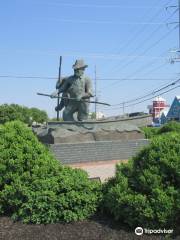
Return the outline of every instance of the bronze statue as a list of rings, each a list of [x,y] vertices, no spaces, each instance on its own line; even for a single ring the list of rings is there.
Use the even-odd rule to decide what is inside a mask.
[[[59,117],[59,111],[61,111],[64,107],[63,116],[63,120],[66,121],[75,121],[73,114],[77,113],[77,119],[78,121],[82,121],[87,120],[89,113],[89,105],[90,103],[99,104],[103,105],[110,106],[110,104],[104,102],[94,101],[90,101],[90,97],[94,97],[92,93],[92,86],[91,79],[88,77],[84,75],[85,68],[89,67],[85,64],[83,60],[76,60],[75,64],[72,66],[74,70],[74,75],[67,77],[61,78],[60,75],[56,84],[56,89],[57,89],[54,93],[50,94],[40,93],[36,93],[39,95],[58,99],[58,103],[57,107],[55,109],[57,112],[57,121]],[[60,93],[62,93],[62,96],[60,96]]]
[[[73,66],[74,71],[74,75],[67,77],[57,81],[56,86],[57,91],[51,94],[51,98],[57,97],[58,93],[62,93],[61,101],[59,105],[56,107],[56,111],[65,108],[63,112],[63,120],[66,121],[75,121],[74,116],[73,118],[74,113],[77,113],[77,117],[78,121],[80,121],[87,120],[89,112],[89,101],[90,97],[93,97],[91,79],[88,77],[84,75],[85,68],[89,67],[85,64],[83,60],[76,60],[75,64]]]

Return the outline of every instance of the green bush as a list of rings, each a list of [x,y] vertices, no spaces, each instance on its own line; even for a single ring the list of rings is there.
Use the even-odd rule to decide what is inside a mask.
[[[156,136],[159,129],[160,128],[154,127],[143,127],[141,128],[142,132],[146,135],[144,136],[148,139],[150,139],[155,136]]]
[[[175,132],[180,133],[180,123],[175,121],[171,121],[169,122],[164,125],[158,130],[158,134],[160,134],[170,132]]]
[[[29,108],[28,112],[29,111],[30,120],[31,118],[32,120],[30,121],[34,121],[40,123],[46,122],[48,120],[48,116],[46,112],[37,108]]]
[[[157,128],[158,127],[142,127],[141,129],[145,135],[146,138],[149,139],[150,139],[157,136],[158,135],[165,134],[163,133],[173,132],[180,133],[180,123],[175,121],[171,121],[167,123],[162,126]]]
[[[40,123],[42,123],[48,120],[48,116],[46,112],[42,110],[40,110],[36,108],[28,108],[24,106],[21,106],[17,104],[13,104],[7,105],[9,104],[2,104],[4,105],[0,105],[0,124],[3,124],[9,121],[11,121],[18,120],[30,125],[34,121]]]
[[[95,212],[101,197],[101,187],[97,182],[93,182],[89,180],[86,173],[81,170],[74,170],[68,167],[64,167],[53,157],[45,146],[38,142],[37,138],[33,134],[25,125],[19,122],[10,122],[0,126],[0,210],[0,215],[7,215],[16,220],[21,220],[26,223],[51,223],[61,221],[75,221],[85,219]]]
[[[104,211],[105,211],[113,215],[115,219],[126,223],[131,227],[135,227],[139,226],[151,228],[170,227],[175,226],[180,219],[180,139],[178,134],[174,133],[168,133],[157,137],[152,140],[149,146],[146,147],[142,150],[127,164],[117,165],[116,176],[106,183],[103,189],[104,196],[103,205]]]

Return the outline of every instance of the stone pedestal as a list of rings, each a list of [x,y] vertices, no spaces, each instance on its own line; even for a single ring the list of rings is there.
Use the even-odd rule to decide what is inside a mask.
[[[96,165],[100,162],[104,164],[108,163],[108,164],[116,162],[122,162],[129,159],[133,156],[143,147],[148,144],[148,140],[144,139],[144,135],[137,126],[132,124],[134,121],[128,121],[124,120],[108,121],[98,121],[76,122],[48,122],[47,126],[39,128],[34,128],[34,131],[37,135],[40,141],[48,145],[50,149],[54,154],[57,160],[61,161],[64,164],[72,166],[79,164],[82,168],[86,169],[89,164],[93,164],[93,173],[88,172],[90,177],[95,176],[100,178],[102,174],[101,167],[96,169]],[[103,180],[110,175],[103,173]],[[141,121],[141,119],[135,119],[136,122]],[[112,167],[115,169],[115,166]]]
[[[108,141],[131,140],[140,139],[145,138],[143,134],[137,126],[131,124],[124,121],[92,121],[86,122],[48,122],[47,127],[34,129],[40,141],[47,144],[71,143],[91,142],[102,141]]]

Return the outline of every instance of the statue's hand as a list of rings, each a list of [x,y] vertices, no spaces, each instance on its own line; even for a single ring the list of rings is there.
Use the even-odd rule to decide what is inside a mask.
[[[82,97],[82,99],[87,99],[91,97],[92,97],[94,96],[90,93],[85,93]]]
[[[81,101],[82,100],[82,96],[78,96],[77,98],[76,96],[76,101]]]
[[[58,91],[56,91],[52,93],[50,97],[53,98],[57,97]]]

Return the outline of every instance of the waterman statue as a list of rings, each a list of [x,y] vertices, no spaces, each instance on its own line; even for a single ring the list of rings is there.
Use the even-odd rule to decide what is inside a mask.
[[[90,97],[93,97],[91,79],[83,74],[88,65],[85,64],[83,60],[76,60],[75,64],[72,66],[74,70],[74,75],[60,79],[57,81],[56,86],[57,91],[51,94],[52,99],[53,98],[58,96],[58,94],[62,93],[61,101],[59,105],[56,107],[56,111],[61,111],[64,107],[63,116],[63,120],[66,121],[75,121],[74,116],[73,118],[74,113],[77,113],[77,117],[78,121],[82,121],[87,120],[89,113],[89,101]]]

